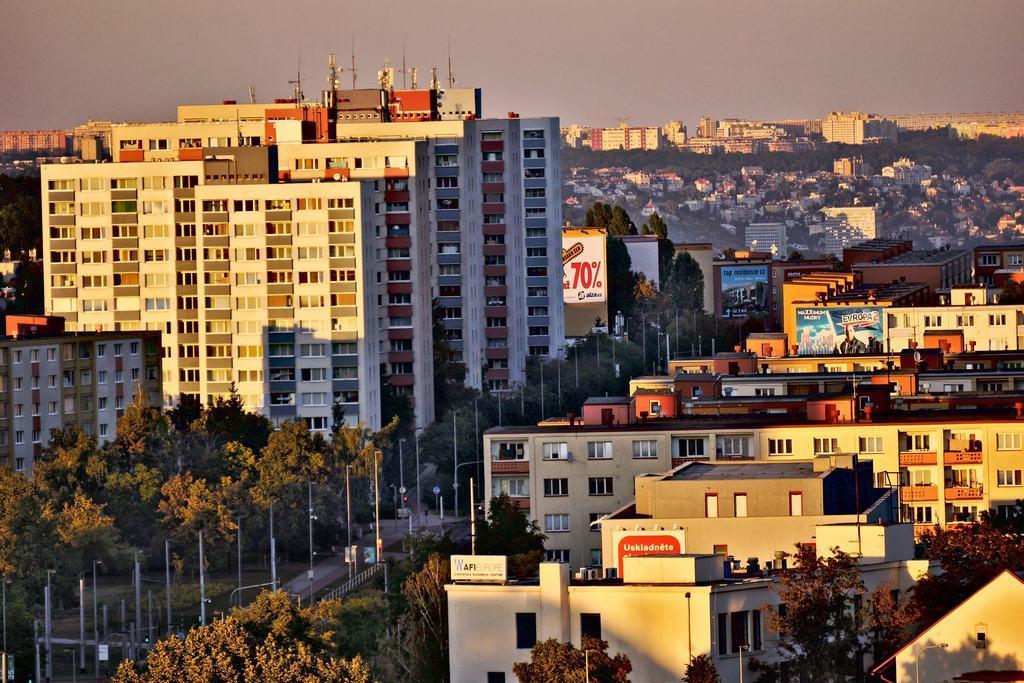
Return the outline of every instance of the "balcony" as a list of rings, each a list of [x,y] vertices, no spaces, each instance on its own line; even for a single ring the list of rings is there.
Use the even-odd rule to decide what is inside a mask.
[[[970,464],[978,464],[983,462],[983,455],[980,449],[969,451],[944,451],[944,465]]]
[[[945,498],[947,501],[958,500],[979,500],[983,498],[983,489],[981,484],[976,484],[972,486],[947,486],[945,489]]]
[[[899,457],[899,464],[901,467],[906,466],[910,466],[933,465],[937,464],[937,454],[934,452],[900,452]]]
[[[526,460],[493,460],[491,464],[491,471],[492,475],[503,474],[529,474],[529,462]]]
[[[916,485],[914,486],[907,486],[901,487],[901,499],[903,502],[924,501],[938,501],[938,489],[933,485]]]
[[[525,511],[530,511],[530,499],[527,497],[512,497],[511,500],[514,505],[518,510]]]
[[[409,178],[409,169],[407,168],[386,167],[384,170],[384,178]]]
[[[410,192],[407,190],[385,190],[384,196],[385,202],[408,202],[410,198]]]

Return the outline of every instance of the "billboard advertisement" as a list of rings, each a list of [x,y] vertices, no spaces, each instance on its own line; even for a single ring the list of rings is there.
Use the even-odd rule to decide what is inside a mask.
[[[612,542],[614,555],[613,560],[618,569],[618,576],[622,577],[623,567],[623,558],[633,556],[662,555],[677,555],[685,553],[684,530],[663,530],[637,531],[617,530],[612,532]]]
[[[767,310],[769,284],[769,264],[747,265],[724,266],[720,268],[721,303],[721,314],[723,318],[744,318],[753,313]]]
[[[606,302],[606,232],[602,227],[590,229],[564,229],[562,235],[563,287],[563,301],[568,304],[591,303]]]
[[[507,579],[507,556],[501,555],[452,555],[450,559],[450,576],[453,581],[494,582],[501,583]]]
[[[884,352],[883,312],[881,307],[850,307],[848,308],[797,308],[796,313],[796,336],[798,347],[798,355],[862,354],[875,354]]]

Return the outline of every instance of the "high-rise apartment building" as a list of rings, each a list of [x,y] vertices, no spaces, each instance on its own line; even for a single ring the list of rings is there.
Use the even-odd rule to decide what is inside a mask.
[[[250,409],[261,410],[274,420],[305,417],[313,429],[329,429],[334,405],[339,405],[348,421],[361,420],[372,427],[380,424],[378,326],[366,323],[367,311],[378,310],[376,281],[382,271],[375,267],[372,185],[352,182],[275,183],[270,148],[203,148],[203,160],[42,166],[46,310],[65,319],[72,332],[156,330],[162,334],[164,401],[173,402],[183,393],[204,399],[226,395],[235,387]]]
[[[856,177],[865,175],[865,167],[862,157],[842,157],[844,158],[835,159],[833,165],[833,173],[838,176],[845,177]]]
[[[659,130],[655,127],[629,127],[624,122],[615,128],[591,128],[589,134],[590,146],[595,151],[624,150],[653,150],[658,148],[659,140]]]
[[[897,135],[897,124],[890,119],[859,112],[832,112],[822,121],[822,134],[826,142],[859,145],[868,143],[889,142],[895,142]]]
[[[114,164],[46,167],[43,179],[47,263],[47,310],[68,317],[69,329],[157,329],[165,333],[165,400],[187,392],[204,400],[228,392],[233,382],[249,406],[277,420],[303,417],[316,429],[329,429],[333,406],[341,406],[347,421],[379,425],[379,366],[395,389],[411,396],[418,424],[433,420],[432,301],[436,300],[457,360],[466,363],[469,385],[497,391],[522,380],[528,355],[556,356],[563,345],[560,244],[561,214],[557,118],[478,120],[479,95],[462,119],[450,113],[471,105],[457,100],[445,120],[436,96],[425,101],[438,111],[412,116],[421,99],[404,92],[387,93],[385,120],[348,118],[353,111],[290,102],[180,106],[176,123],[114,125],[110,138]]]
[[[770,252],[775,258],[784,259],[788,256],[787,245],[787,225],[783,222],[760,222],[749,224],[745,230],[745,246],[752,251]]]
[[[64,130],[19,130],[15,131],[0,131],[0,153],[13,153],[36,152],[56,154],[65,154],[68,149],[68,132]]]

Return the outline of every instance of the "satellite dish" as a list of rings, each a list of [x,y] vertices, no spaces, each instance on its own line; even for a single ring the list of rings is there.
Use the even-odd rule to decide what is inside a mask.
[[[915,349],[913,356],[914,362],[916,363],[920,363],[922,359],[922,357],[919,351]]]
[[[333,180],[338,181],[341,179],[341,175],[338,173],[334,173],[332,177],[333,177]]]

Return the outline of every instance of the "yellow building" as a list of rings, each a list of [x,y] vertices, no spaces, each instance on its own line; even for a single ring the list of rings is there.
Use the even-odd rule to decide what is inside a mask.
[[[451,682],[513,681],[513,664],[528,660],[534,643],[552,638],[580,647],[583,634],[596,636],[608,642],[608,653],[625,653],[633,667],[629,679],[646,683],[679,682],[691,657],[704,654],[711,658],[723,683],[753,680],[748,664],[752,656],[767,662],[776,662],[776,637],[769,629],[760,610],[766,605],[778,605],[773,576],[754,572],[725,577],[722,555],[680,554],[668,556],[637,556],[626,558],[620,580],[596,581],[579,576],[572,578],[565,563],[541,563],[539,579],[503,583],[455,582],[446,586],[448,602],[449,652]],[[860,558],[861,575],[869,591],[885,584],[903,594],[930,570],[927,560],[914,560],[912,544],[886,541],[889,534],[898,533],[898,526],[877,527],[870,540],[884,554]],[[836,547],[853,552],[856,527],[844,525],[820,531]]]
[[[888,683],[916,683],[920,681],[953,681],[957,683],[986,683],[996,681],[1024,681],[1024,631],[1021,627],[1020,616],[1024,611],[1024,579],[1008,570],[999,574],[971,596],[909,642],[895,654],[876,668],[875,673]]]
[[[978,519],[984,509],[1004,512],[1024,494],[1024,423],[1005,413],[957,412],[937,410],[874,416],[873,421],[815,421],[783,415],[708,416],[606,427],[575,425],[494,428],[484,434],[486,496],[507,492],[547,534],[547,556],[580,567],[590,566],[601,551],[601,535],[591,522],[634,502],[634,478],[647,474],[663,473],[691,459],[715,462],[755,461],[780,462],[807,460],[818,456],[852,454],[872,462],[876,486],[898,488],[902,518],[923,527]]]

